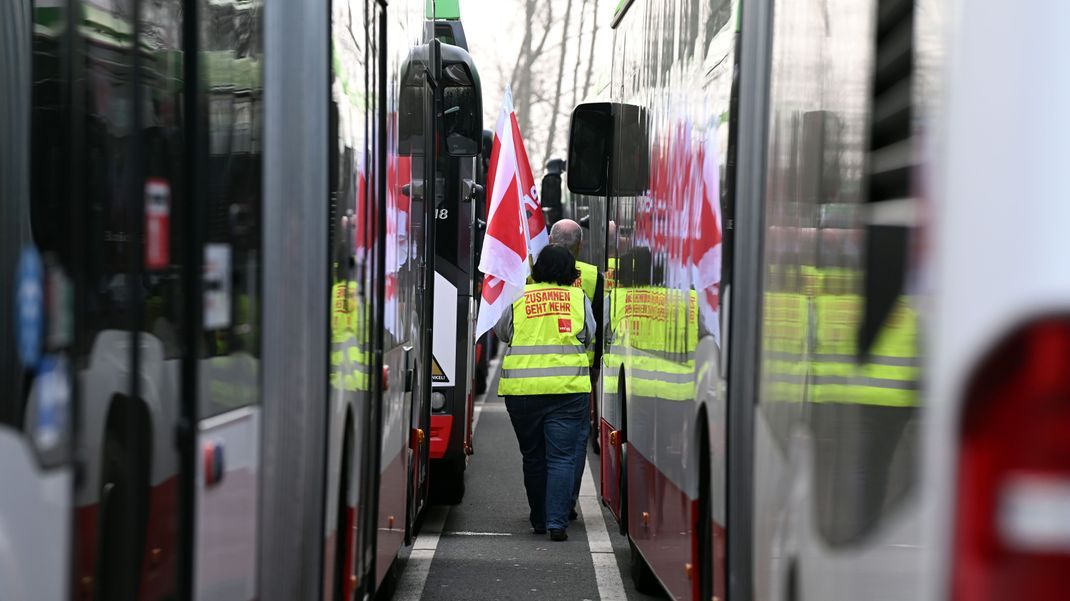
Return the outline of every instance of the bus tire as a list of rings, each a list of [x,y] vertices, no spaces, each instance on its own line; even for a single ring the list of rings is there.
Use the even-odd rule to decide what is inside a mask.
[[[699,599],[713,599],[714,590],[715,572],[718,566],[714,565],[713,547],[712,484],[709,433],[706,415],[702,413],[698,421],[699,433],[699,491],[698,516],[696,527],[698,539],[698,562],[700,582],[699,587]]]
[[[600,413],[596,396],[592,391],[591,402],[592,406],[590,412],[590,419],[589,438],[591,442],[591,448],[594,454],[600,455],[600,442],[599,438],[600,432]]]
[[[378,601],[387,601],[393,598],[399,579],[399,570],[398,566],[399,558],[395,557],[388,568],[382,582],[376,590],[374,598]]]
[[[431,477],[431,496],[435,504],[446,505],[456,505],[461,503],[465,494],[464,472],[466,467],[464,458],[439,461],[435,464],[433,473]]]
[[[654,595],[662,593],[662,588],[653,571],[630,537],[629,536],[630,564],[630,576],[637,591],[646,594]]]
[[[627,464],[628,448],[627,439],[626,392],[623,368],[618,375],[618,395],[617,400],[620,418],[619,443],[620,448],[619,461],[618,495],[619,503],[619,527],[620,535],[628,536],[628,481]]]
[[[97,569],[97,593],[95,598],[102,601],[135,601],[140,583],[147,524],[149,481],[149,427],[143,406],[127,399],[117,399],[108,418],[102,456],[99,498],[100,502],[99,532],[101,541]]]
[[[487,389],[488,366],[485,358],[476,364],[474,382],[474,391],[475,395],[485,394]],[[484,347],[483,353],[487,353],[485,346]]]
[[[347,416],[347,421],[343,441],[340,473],[339,492],[337,500],[336,527],[335,533],[336,540],[333,591],[332,599],[337,601],[344,599],[344,592],[350,571],[353,567],[346,563],[348,538],[347,526],[348,502],[348,490],[350,481],[351,461],[351,423]]]

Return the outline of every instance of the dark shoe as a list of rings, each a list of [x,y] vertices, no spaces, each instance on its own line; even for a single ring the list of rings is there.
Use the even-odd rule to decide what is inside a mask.
[[[569,520],[571,521],[575,521],[578,517],[578,513],[573,509],[574,510],[570,510],[569,516]]]
[[[565,529],[551,529],[549,532],[550,539],[555,542],[566,541],[568,537]]]
[[[545,528],[541,528],[533,527],[533,533],[537,535],[545,535],[547,531]]]

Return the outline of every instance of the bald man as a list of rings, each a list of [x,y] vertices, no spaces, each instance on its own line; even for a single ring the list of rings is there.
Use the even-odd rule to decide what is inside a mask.
[[[602,322],[603,314],[604,278],[595,266],[579,260],[579,256],[583,237],[582,227],[576,222],[570,219],[561,219],[554,223],[550,230],[549,243],[566,247],[576,259],[576,267],[581,275],[572,285],[582,289],[585,295],[591,303],[596,322],[595,343],[588,352],[591,363],[590,373],[593,387],[600,377],[600,371],[602,348]],[[578,500],[578,492],[586,461],[587,431],[577,446],[576,468],[573,504]],[[570,515],[571,519],[575,519],[577,514],[574,508]],[[592,403],[590,415],[594,416],[593,407],[594,397],[592,393]]]

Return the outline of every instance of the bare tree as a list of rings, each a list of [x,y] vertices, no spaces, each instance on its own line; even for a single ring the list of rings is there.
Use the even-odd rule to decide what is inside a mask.
[[[598,32],[599,25],[607,25],[597,12],[606,2],[586,0],[508,0],[495,5],[494,27],[471,31],[470,41],[484,76],[484,90],[501,90],[507,85],[512,88],[514,108],[526,141],[534,170],[539,173],[546,161],[562,152],[566,144],[568,115],[577,102],[581,101],[598,85],[599,77],[592,75],[593,71],[602,72],[609,57],[595,48],[605,41]],[[486,119],[492,124],[498,115],[487,102]],[[535,164],[542,157],[543,165]],[[467,0],[474,4],[482,0]]]
[[[525,0],[525,32],[512,74],[510,86],[513,90],[514,101],[518,122],[521,127],[522,131],[528,131],[533,93],[533,79],[532,68],[543,54],[546,42],[553,24],[553,3],[534,0]],[[542,23],[542,31],[538,43],[533,47],[536,7],[545,7],[545,14]]]
[[[583,0],[581,7],[576,50],[575,63],[572,74],[572,92],[571,107],[575,107],[578,100],[578,77],[582,62],[582,51],[583,45],[584,25],[588,0]]]
[[[587,64],[582,97],[586,98],[590,89],[592,74],[594,70],[594,60],[596,43],[598,31],[597,14],[598,16],[598,0],[594,0],[593,11],[594,18],[592,20],[592,31],[590,47]]]
[[[566,9],[562,33],[562,40],[559,55],[555,92],[553,96],[549,127],[547,129],[547,140],[542,165],[545,165],[553,151],[556,130],[555,132],[562,91],[562,84],[565,76],[564,69],[571,12],[573,0],[567,0]]]

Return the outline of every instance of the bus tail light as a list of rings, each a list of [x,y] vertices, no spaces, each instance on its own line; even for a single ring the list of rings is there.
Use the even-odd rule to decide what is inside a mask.
[[[983,361],[969,383],[962,418],[956,506],[952,582],[954,601],[981,601],[1016,598],[1038,601],[1065,599],[1070,587],[1070,319],[1047,319],[1032,323],[1014,333]]]

